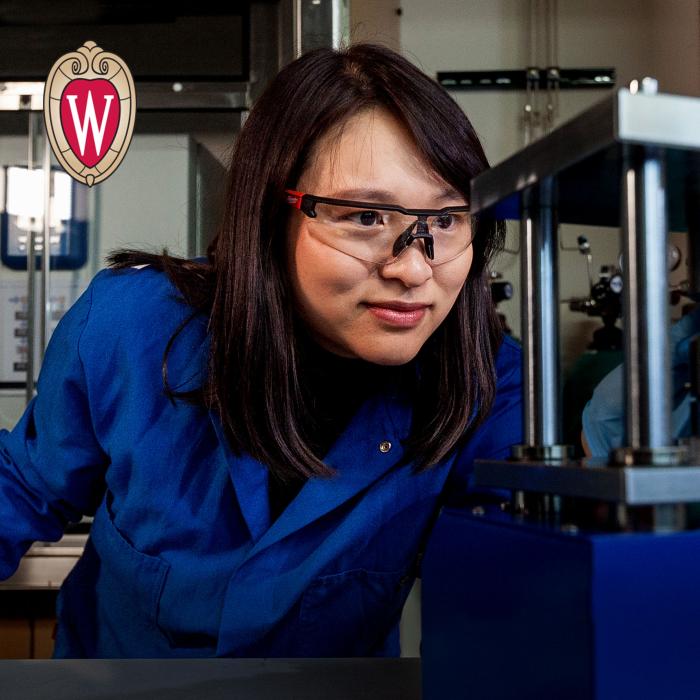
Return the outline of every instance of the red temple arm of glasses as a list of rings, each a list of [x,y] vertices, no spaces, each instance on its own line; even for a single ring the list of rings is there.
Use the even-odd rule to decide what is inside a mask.
[[[287,200],[288,203],[298,209],[301,209],[302,200],[304,193],[299,192],[291,190],[285,190],[285,193],[288,195]]]

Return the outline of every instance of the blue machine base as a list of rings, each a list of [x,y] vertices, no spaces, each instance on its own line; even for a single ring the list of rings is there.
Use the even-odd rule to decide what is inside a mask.
[[[424,700],[505,698],[555,700],[683,700],[700,698],[700,531],[665,534],[567,534],[552,528],[522,523],[497,510],[478,517],[467,511],[445,509],[439,518],[426,549],[422,573],[422,671]]]

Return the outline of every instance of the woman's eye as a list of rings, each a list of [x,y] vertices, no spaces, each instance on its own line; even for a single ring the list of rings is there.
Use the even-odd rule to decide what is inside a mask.
[[[438,226],[443,229],[447,229],[453,227],[457,222],[456,217],[451,214],[448,214],[436,217],[436,222]]]
[[[374,211],[365,211],[359,212],[356,216],[356,220],[364,226],[372,226],[381,223],[381,217],[379,212]]]
[[[440,215],[435,217],[434,224],[436,227],[442,230],[460,230],[468,225],[468,216],[464,214],[454,213],[450,213],[448,214]]]

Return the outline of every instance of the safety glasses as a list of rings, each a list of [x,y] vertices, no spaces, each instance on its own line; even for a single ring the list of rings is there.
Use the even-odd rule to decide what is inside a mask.
[[[310,220],[308,230],[322,242],[337,250],[360,260],[382,266],[393,262],[415,242],[422,248],[428,264],[435,266],[454,260],[472,244],[472,229],[468,206],[447,207],[439,210],[407,209],[398,205],[372,203],[323,197],[291,190],[285,190],[287,203],[303,212]]]

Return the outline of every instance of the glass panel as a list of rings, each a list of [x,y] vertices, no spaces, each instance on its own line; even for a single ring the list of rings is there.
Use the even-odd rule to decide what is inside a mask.
[[[0,428],[12,428],[23,410],[27,399],[26,384],[27,372],[32,370],[28,349],[35,346],[30,340],[35,337],[36,319],[30,312],[32,306],[31,291],[28,286],[27,255],[29,240],[43,230],[42,188],[43,181],[40,169],[44,138],[43,127],[38,113],[27,111],[0,111],[0,373]]]
[[[45,309],[47,341],[62,316],[84,290],[94,275],[105,266],[106,255],[117,248],[130,247],[157,253],[165,248],[173,255],[191,257],[204,254],[219,225],[226,168],[211,151],[222,152],[230,145],[235,133],[197,134],[197,140],[191,132],[169,133],[135,133],[127,154],[118,169],[106,180],[91,188],[76,182],[64,172],[51,152],[51,191],[50,270],[45,298],[42,271],[45,131],[42,112],[0,112],[0,231],[2,242],[0,261],[0,429],[13,427],[27,401],[26,382],[30,337],[34,337],[34,377],[38,376],[42,355],[42,313]],[[28,284],[27,256],[33,235],[35,256],[34,291],[34,315],[30,315],[31,297]],[[24,120],[24,130],[18,127],[18,117]]]
[[[301,0],[300,5],[302,29],[302,46],[304,52],[317,48],[338,48],[343,41],[347,42],[349,34],[349,16],[347,0]]]

